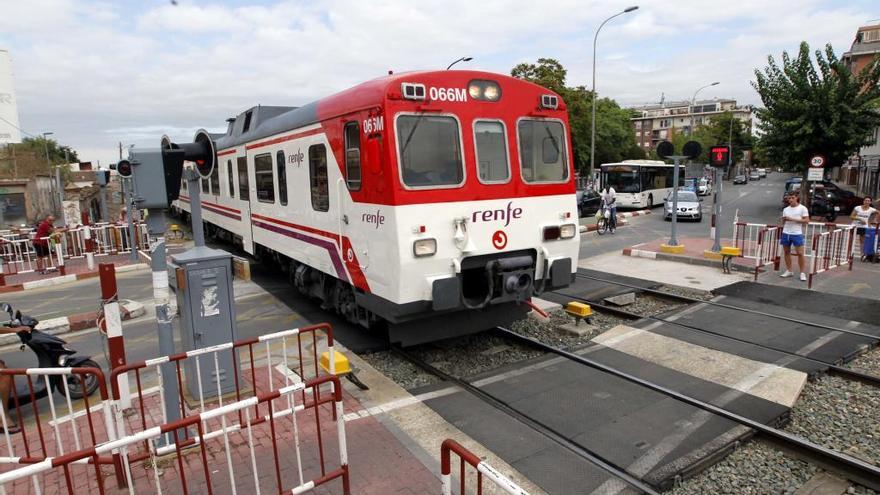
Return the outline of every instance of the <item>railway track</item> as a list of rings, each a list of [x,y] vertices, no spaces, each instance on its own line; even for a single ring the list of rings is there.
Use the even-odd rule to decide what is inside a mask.
[[[777,347],[769,346],[704,328],[657,316],[633,312],[606,304],[598,300],[557,293],[561,296],[589,304],[593,308],[629,320],[640,320],[644,319],[677,326],[708,335],[714,336],[724,340],[741,343],[754,347],[780,353],[826,367],[829,373],[846,379],[858,381],[875,387],[880,388],[880,377],[840,366],[836,363],[813,358],[805,354],[790,351]],[[626,284],[618,283],[639,290],[643,290],[655,297],[670,299],[679,302],[721,306],[729,309],[738,310],[754,314],[773,316],[766,313],[752,311],[747,309],[729,305],[725,305],[656,290],[647,290]],[[878,337],[863,333],[821,325],[821,328],[870,338],[876,341]],[[802,322],[776,315],[776,318],[797,322]]]
[[[778,449],[873,490],[880,490],[880,467],[843,453],[819,445],[804,438],[765,424],[664,386],[633,375],[584,356],[546,344],[535,339],[498,326],[494,331],[499,336],[550,355],[555,355],[587,367],[609,374],[751,429],[767,440]],[[624,468],[611,463],[583,445],[573,442],[556,430],[520,411],[463,378],[442,370],[425,361],[408,351],[395,347],[392,352],[425,371],[466,391],[485,403],[545,436],[570,451],[594,464],[633,488],[644,493],[658,493],[655,489],[627,472]]]

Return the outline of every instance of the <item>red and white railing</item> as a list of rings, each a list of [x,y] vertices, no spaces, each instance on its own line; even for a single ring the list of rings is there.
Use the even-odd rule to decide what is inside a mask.
[[[852,270],[855,245],[856,229],[850,225],[829,231],[813,234],[811,245],[812,255],[808,280],[808,287],[812,288],[813,280],[819,274],[843,266],[847,266]]]
[[[459,458],[459,489],[458,494],[463,495],[467,493],[473,493],[482,494],[484,478],[496,487],[511,495],[530,495],[526,491],[487,463],[452,439],[445,439],[441,446],[441,479],[443,495],[452,495],[453,491],[452,486],[453,485],[451,464],[451,454],[455,453]],[[476,471],[476,477],[474,482],[475,488],[468,489],[469,485],[466,479],[466,464]]]
[[[124,483],[131,495],[144,489],[160,493],[175,486],[183,493],[236,493],[236,488],[249,490],[252,485],[255,493],[304,493],[335,480],[341,480],[341,493],[350,495],[350,483],[345,447],[345,430],[342,414],[338,416],[337,429],[340,466],[332,470],[321,469],[320,474],[304,476],[301,461],[295,471],[281,469],[289,461],[280,450],[289,441],[294,442],[299,450],[302,437],[297,434],[305,422],[296,418],[312,411],[317,434],[309,439],[322,438],[320,401],[298,405],[291,409],[278,409],[295,402],[295,394],[310,392],[314,396],[322,385],[329,384],[334,393],[325,399],[341,408],[342,396],[338,377],[322,376],[248,398],[99,444],[68,453],[46,458],[34,464],[0,474],[0,494],[17,492],[18,487],[27,491],[29,479],[38,494],[44,486],[47,492],[88,493],[106,494],[109,490],[100,467],[100,460],[112,456],[118,460]],[[147,450],[143,469],[133,469],[136,459],[128,453],[142,446]],[[244,417],[244,423],[237,428],[228,427],[224,417]],[[223,424],[218,435],[208,436],[207,425]],[[178,455],[164,463],[159,460],[163,450]],[[94,469],[73,469],[74,464],[94,463]],[[164,437],[174,439],[162,447],[158,447]],[[188,439],[180,432],[193,432]],[[256,417],[252,411],[266,411]],[[238,448],[229,448],[233,440]],[[223,465],[219,465],[217,457],[222,457]],[[190,456],[185,449],[195,449]],[[261,441],[268,437],[270,442]]]

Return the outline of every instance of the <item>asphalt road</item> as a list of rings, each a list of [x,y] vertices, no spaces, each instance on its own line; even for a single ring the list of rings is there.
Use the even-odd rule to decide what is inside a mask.
[[[755,223],[776,223],[781,215],[782,206],[781,201],[785,181],[791,174],[773,173],[764,179],[744,185],[734,185],[730,182],[725,182],[722,191],[722,210],[721,217],[722,237],[730,237],[734,218],[737,214],[740,220]],[[619,228],[614,235],[607,233],[601,236],[593,231],[582,235],[580,254],[581,259],[614,251],[660,238],[669,238],[671,231],[671,222],[663,220],[663,206],[654,207],[650,215],[628,219],[629,225]],[[709,237],[713,204],[713,195],[703,197],[703,222],[696,222],[689,220],[679,221],[677,225],[677,236],[682,237]],[[581,218],[581,224],[595,224],[594,218]]]

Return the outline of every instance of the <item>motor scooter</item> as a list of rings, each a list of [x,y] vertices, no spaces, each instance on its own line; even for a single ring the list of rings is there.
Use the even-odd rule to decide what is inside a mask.
[[[20,332],[16,334],[21,340],[20,350],[30,348],[38,358],[37,368],[100,368],[100,366],[88,356],[76,356],[76,351],[67,347],[65,341],[55,336],[37,330],[38,320],[30,316],[22,315],[20,311],[14,311],[9,303],[0,303],[0,311],[8,313],[10,320],[6,323],[6,327],[30,326],[31,332]],[[43,378],[32,380],[32,388],[23,382],[13,390],[7,403],[7,412],[14,408],[48,396],[51,388],[61,395],[65,396],[65,389],[63,380],[67,379],[67,389],[71,399],[80,399],[95,392],[100,385],[97,376],[90,374],[85,375],[49,375],[49,387]]]

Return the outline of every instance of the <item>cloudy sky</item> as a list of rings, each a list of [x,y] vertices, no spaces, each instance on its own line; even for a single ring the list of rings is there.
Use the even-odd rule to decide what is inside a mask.
[[[849,48],[858,26],[880,17],[877,0],[722,0],[622,1],[556,0],[552,2],[481,0],[412,1],[354,0],[176,0],[177,6],[169,0],[0,0],[0,47],[11,51],[21,128],[32,135],[51,130],[59,141],[78,149],[81,159],[110,163],[118,158],[118,142],[154,148],[163,132],[178,140],[189,140],[197,128],[225,129],[224,120],[255,104],[300,105],[388,72],[442,68],[462,55],[475,58],[461,67],[507,73],[514,65],[544,57],[558,58],[568,70],[568,84],[590,86],[593,34],[603,19],[638,2],[640,9],[614,19],[603,28],[598,42],[598,91],[625,105],[658,101],[664,92],[667,99],[690,99],[695,89],[716,80],[722,84],[702,91],[701,97],[732,97],[747,105],[759,102],[750,84],[754,68],[764,66],[767,55],[796,50],[800,41],[807,40],[814,49],[831,42],[838,54]]]

